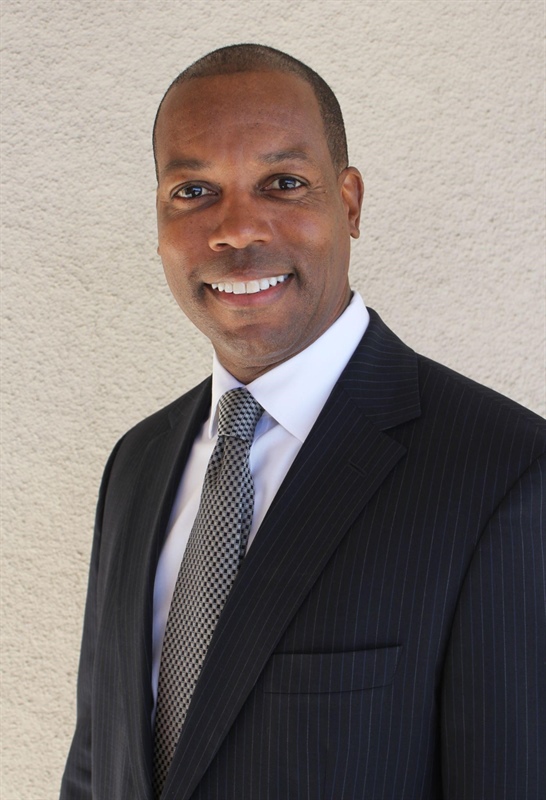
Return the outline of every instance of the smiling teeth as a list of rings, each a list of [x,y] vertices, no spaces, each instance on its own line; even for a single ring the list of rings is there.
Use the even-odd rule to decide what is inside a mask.
[[[211,287],[221,292],[240,294],[251,294],[266,290],[277,285],[277,283],[282,283],[287,279],[288,275],[278,276],[245,282],[224,282],[212,283]]]

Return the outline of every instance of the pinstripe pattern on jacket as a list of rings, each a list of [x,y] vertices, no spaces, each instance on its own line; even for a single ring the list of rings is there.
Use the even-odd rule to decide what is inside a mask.
[[[272,504],[236,580],[211,643],[163,793],[164,800],[479,800],[538,800],[544,783],[546,628],[544,592],[544,532],[546,425],[540,418],[503,397],[411,351],[371,312],[371,325],[331,395]],[[118,444],[107,464],[99,501],[80,668],[78,723],[63,782],[62,800],[151,800],[151,607],[154,574],[176,488],[192,444],[210,404],[210,383],[206,382],[131,430]]]

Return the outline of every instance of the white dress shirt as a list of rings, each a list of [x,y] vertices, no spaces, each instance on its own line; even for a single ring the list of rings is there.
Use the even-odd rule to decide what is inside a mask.
[[[246,549],[250,547],[262,520],[297,454],[319,415],[328,397],[368,326],[369,316],[361,296],[355,292],[347,309],[322,335],[303,351],[257,378],[245,387],[265,409],[256,429],[249,461],[255,492],[253,520]],[[213,361],[211,412],[195,441],[180,483],[169,521],[166,539],[158,563],[155,580],[153,604],[153,649],[152,686],[155,706],[161,649],[170,605],[181,562],[198,509],[206,469],[217,439],[218,401],[225,392],[243,385],[221,366],[215,354]]]

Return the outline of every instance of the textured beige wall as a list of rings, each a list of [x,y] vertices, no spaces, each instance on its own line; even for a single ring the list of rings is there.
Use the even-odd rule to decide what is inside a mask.
[[[320,71],[337,92],[346,115],[352,162],[362,169],[367,185],[362,238],[354,248],[353,282],[393,328],[411,345],[544,414],[544,257],[543,62],[544,6],[542,0],[322,0],[172,2],[145,0],[3,0],[3,171],[3,391],[2,742],[2,799],[36,800],[55,798],[74,720],[75,679],[95,497],[104,461],[118,436],[130,425],[183,392],[209,371],[210,347],[187,323],[166,289],[155,248],[154,185],[149,132],[158,100],[174,75],[196,57],[221,44],[252,40],[284,48]]]

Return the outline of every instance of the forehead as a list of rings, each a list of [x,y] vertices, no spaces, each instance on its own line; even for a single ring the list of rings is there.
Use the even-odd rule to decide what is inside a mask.
[[[189,80],[174,86],[165,97],[158,119],[156,130],[156,154],[159,166],[177,155],[175,151],[198,149],[206,143],[216,151],[239,149],[243,145],[264,149],[287,149],[313,151],[316,157],[329,156],[322,118],[316,97],[310,85],[297,76],[280,72],[244,72]]]

